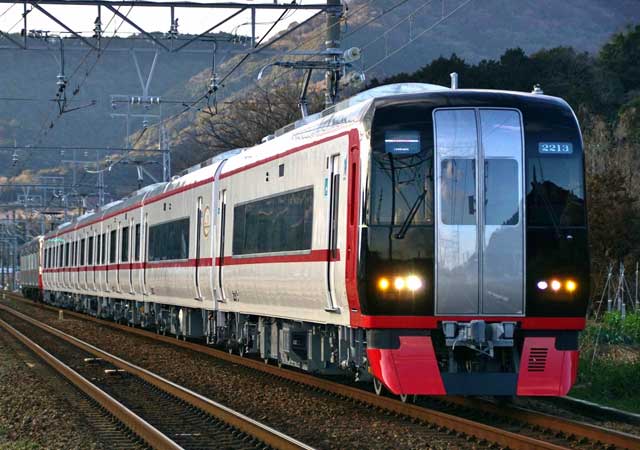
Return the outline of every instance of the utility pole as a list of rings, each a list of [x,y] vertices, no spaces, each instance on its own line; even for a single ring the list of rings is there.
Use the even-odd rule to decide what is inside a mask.
[[[327,5],[336,7],[327,12],[326,20],[327,32],[325,44],[327,53],[333,52],[334,54],[328,55],[325,60],[328,65],[332,63],[337,64],[340,56],[335,51],[340,49],[341,30],[340,23],[341,0],[327,0]],[[326,69],[325,76],[325,82],[326,86],[325,97],[325,107],[329,107],[335,104],[338,99],[338,91],[340,75],[340,68]]]

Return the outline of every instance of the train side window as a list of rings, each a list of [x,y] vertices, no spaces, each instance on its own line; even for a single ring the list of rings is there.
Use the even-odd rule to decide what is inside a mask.
[[[313,187],[234,206],[233,255],[239,255],[291,251],[310,250],[311,246],[313,215]]]
[[[95,262],[97,266],[98,265],[101,263],[101,236],[99,233],[96,237],[96,258]]]
[[[64,265],[65,267],[69,267],[70,261],[70,243],[68,242],[66,243],[65,244],[65,248],[64,255],[65,253],[64,260]]]
[[[103,266],[106,262],[106,233],[104,233],[100,236],[102,237],[101,242],[101,263]]]
[[[94,263],[94,237],[90,235],[88,242],[89,247],[88,248],[88,256],[87,265],[93,265]]]
[[[62,243],[59,247],[58,253],[59,257],[59,267],[63,267],[64,265],[64,256],[63,245]]]
[[[116,263],[116,259],[117,239],[117,230],[113,229],[110,233],[110,238],[109,259],[109,263]]]
[[[140,223],[135,225],[135,231],[134,254],[134,258],[135,262],[140,261],[140,245],[141,231],[141,227]]]
[[[85,248],[86,244],[86,240],[84,237],[80,242],[80,259],[79,264],[80,266],[84,266],[85,264],[85,252],[86,254]]]
[[[121,241],[121,262],[128,262],[129,250],[129,227],[128,226],[122,228],[121,233],[122,238]]]
[[[184,218],[156,225],[149,226],[148,231],[149,236],[148,247],[148,261],[154,261],[175,260],[188,259],[189,255],[189,238],[190,218]]]

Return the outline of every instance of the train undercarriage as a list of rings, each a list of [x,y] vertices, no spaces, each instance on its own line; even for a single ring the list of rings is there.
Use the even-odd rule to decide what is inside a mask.
[[[98,297],[48,291],[45,296],[45,302],[52,305],[88,314],[95,317],[174,336],[179,339],[201,340],[209,344],[227,349],[231,353],[256,357],[283,365],[291,366],[307,372],[326,375],[350,375],[357,381],[371,381],[371,376],[368,370],[366,354],[366,331],[343,326],[327,325],[219,311],[212,311],[146,302]]]

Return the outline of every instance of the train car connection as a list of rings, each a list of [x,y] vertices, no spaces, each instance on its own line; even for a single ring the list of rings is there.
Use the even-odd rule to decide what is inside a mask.
[[[153,185],[62,226],[44,237],[43,284],[45,301],[115,320],[226,346],[233,351],[323,374],[349,373],[401,395],[565,395],[577,376],[578,332],[584,328],[589,288],[589,270],[582,140],[576,117],[566,101],[537,93],[451,89],[439,86],[407,83],[372,89],[278,131],[256,146],[225,153],[196,166],[170,182]]]

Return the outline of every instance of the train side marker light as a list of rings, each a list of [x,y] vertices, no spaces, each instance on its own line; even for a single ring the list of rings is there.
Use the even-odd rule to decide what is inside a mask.
[[[381,291],[385,291],[389,288],[390,284],[388,279],[386,278],[380,278],[378,282],[378,287]]]
[[[552,280],[551,285],[552,290],[556,292],[561,289],[561,283],[557,280]]]
[[[407,287],[410,291],[414,292],[422,288],[422,281],[419,277],[414,275],[411,275],[407,277],[406,282]]]
[[[545,281],[539,281],[537,284],[538,289],[541,290],[546,290],[548,287],[548,283]]]
[[[401,277],[396,277],[394,281],[394,286],[396,290],[403,290],[405,286],[405,280]]]
[[[577,283],[572,280],[568,280],[565,285],[566,290],[571,293],[575,291],[577,288]]]

